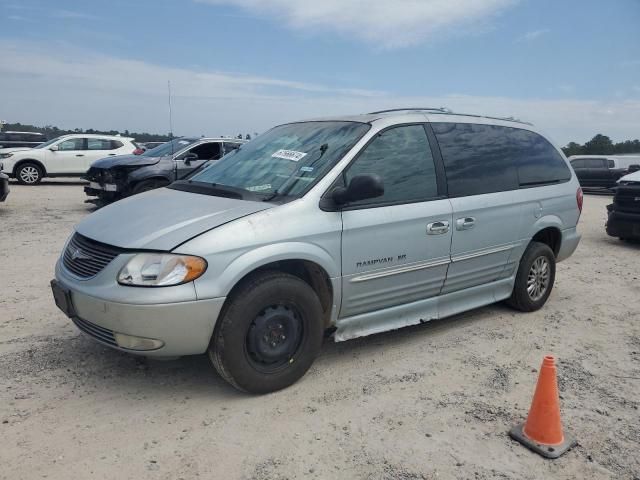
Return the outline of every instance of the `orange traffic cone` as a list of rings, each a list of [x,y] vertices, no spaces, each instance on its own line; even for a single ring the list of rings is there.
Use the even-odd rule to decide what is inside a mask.
[[[534,395],[526,422],[512,428],[509,432],[510,436],[535,452],[547,458],[557,458],[577,444],[576,440],[563,433],[560,415],[559,398],[556,374],[555,358],[549,355],[544,357]]]

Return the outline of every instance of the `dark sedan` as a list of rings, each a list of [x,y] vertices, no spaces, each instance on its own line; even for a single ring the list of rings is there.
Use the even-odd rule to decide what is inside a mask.
[[[239,140],[218,138],[191,138],[183,137],[163,144],[140,155],[125,155],[105,158],[95,161],[91,166],[84,178],[89,181],[89,186],[84,188],[85,193],[92,198],[88,202],[103,204],[146,191],[166,186],[174,181],[185,177],[208,161],[216,160],[232,150],[238,148],[243,141]]]

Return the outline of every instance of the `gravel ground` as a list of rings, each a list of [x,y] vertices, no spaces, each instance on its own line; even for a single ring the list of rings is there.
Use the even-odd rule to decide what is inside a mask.
[[[286,390],[258,398],[237,393],[215,374],[204,355],[165,362],[149,361],[106,349],[78,332],[53,303],[48,286],[58,254],[73,225],[90,212],[79,183],[51,181],[36,187],[13,186],[6,204],[0,204],[0,422],[0,478],[13,480],[44,478],[259,479],[521,479],[640,479],[640,294],[640,247],[609,238],[604,231],[606,196],[586,196],[581,228],[584,237],[574,257],[559,265],[556,286],[546,306],[539,312],[524,315],[499,304],[428,324],[338,344],[327,340],[321,356],[301,382]],[[556,461],[544,460],[508,438],[506,430],[526,417],[542,357],[549,352],[558,356],[562,410],[565,427],[577,437],[579,446]]]

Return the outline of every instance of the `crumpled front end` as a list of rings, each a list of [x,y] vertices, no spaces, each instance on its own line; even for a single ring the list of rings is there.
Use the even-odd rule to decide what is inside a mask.
[[[89,182],[89,185],[84,188],[84,192],[90,197],[97,197],[86,202],[97,203],[108,203],[124,197],[129,194],[129,187],[128,176],[132,168],[122,167],[104,168],[100,168],[92,166],[87,172],[83,178]],[[137,169],[141,167],[136,167],[132,169]]]

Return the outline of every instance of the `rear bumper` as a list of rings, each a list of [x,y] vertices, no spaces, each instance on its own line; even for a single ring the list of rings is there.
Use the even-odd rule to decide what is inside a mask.
[[[613,237],[624,238],[640,239],[640,214],[620,212],[614,210],[609,212],[609,216],[606,225],[606,230],[607,234]]]
[[[577,231],[577,230],[574,226],[573,228],[562,230],[561,246],[557,256],[556,261],[559,262],[564,260],[571,256],[575,251],[581,239],[581,235]]]
[[[6,199],[10,191],[9,186],[9,179],[7,175],[3,174],[0,173],[0,202],[4,202]]]

